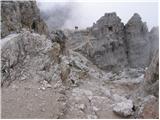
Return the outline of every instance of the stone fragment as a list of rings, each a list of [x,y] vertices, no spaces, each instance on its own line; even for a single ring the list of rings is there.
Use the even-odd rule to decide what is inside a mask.
[[[144,100],[141,105],[138,112],[138,118],[147,119],[158,119],[159,117],[159,108],[158,107],[159,105],[157,100],[154,96],[150,95],[146,97],[145,96]]]
[[[113,109],[114,112],[119,115],[123,117],[127,117],[133,115],[133,111],[132,107],[133,109],[133,104],[131,100],[128,100],[124,101],[114,104]]]
[[[83,111],[85,108],[85,104],[82,104],[78,105],[78,108]]]

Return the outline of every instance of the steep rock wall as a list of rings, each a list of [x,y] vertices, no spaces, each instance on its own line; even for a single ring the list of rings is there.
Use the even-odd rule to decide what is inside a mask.
[[[149,64],[150,60],[149,55],[150,57],[150,46],[151,48],[149,41],[148,33],[148,29],[146,23],[142,22],[141,17],[136,13],[135,13],[128,22],[125,26],[125,30],[127,51],[128,61],[130,66],[133,67],[147,67]]]
[[[31,30],[32,29],[37,32],[41,34],[46,34],[47,36],[48,32],[47,27],[43,20],[41,19],[39,10],[37,6],[35,1],[2,1],[1,4],[1,23],[1,27],[2,31],[1,32],[1,37],[4,37],[10,34],[11,33],[15,32],[19,32],[21,29],[22,28],[27,28]]]

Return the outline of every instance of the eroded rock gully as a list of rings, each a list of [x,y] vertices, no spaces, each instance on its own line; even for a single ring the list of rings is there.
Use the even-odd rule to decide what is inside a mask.
[[[1,69],[2,79],[1,83],[2,89],[2,118],[89,118],[87,119],[108,118],[159,118],[158,105],[159,75],[158,68],[159,64],[158,47],[156,44],[158,41],[157,33],[158,29],[154,27],[149,33],[145,25],[141,20],[140,16],[136,13],[125,26],[115,13],[107,13],[102,17],[91,27],[85,30],[68,30],[62,31],[60,30],[50,33],[49,38],[47,34],[40,35],[41,32],[29,30],[26,28],[20,29],[20,32],[12,34],[8,31],[5,36],[1,41]],[[17,7],[19,3],[15,2],[5,2],[10,8],[13,4]],[[140,49],[150,46],[148,51],[139,51]],[[8,22],[6,19],[2,22]],[[30,5],[34,5],[31,1]],[[1,30],[5,33],[5,30]],[[138,53],[138,59],[136,58]],[[144,68],[147,66],[147,70]]]

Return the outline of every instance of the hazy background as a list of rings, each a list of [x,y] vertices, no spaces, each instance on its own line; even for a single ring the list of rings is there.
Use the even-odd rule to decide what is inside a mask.
[[[61,0],[57,1],[53,0],[48,0],[44,2],[43,0],[37,0],[37,4],[40,9],[42,15],[45,20],[50,28],[67,28],[74,29],[74,26],[79,26],[79,28],[85,28],[91,26],[92,26],[93,22],[95,22],[102,16],[107,12],[116,12],[117,14],[121,19],[124,24],[126,24],[129,19],[131,18],[134,13],[139,13],[142,18],[142,19],[145,23],[146,21],[149,28],[150,29],[154,26],[158,26],[158,1],[148,2],[148,0],[141,0],[141,2],[120,2],[102,1],[99,2],[95,0],[91,2],[92,1],[84,2],[85,1],[75,2],[79,0],[74,0],[74,2],[70,0]]]

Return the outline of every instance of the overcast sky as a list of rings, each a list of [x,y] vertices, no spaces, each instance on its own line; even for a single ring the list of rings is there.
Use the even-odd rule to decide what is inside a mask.
[[[99,2],[95,0],[90,1],[90,0],[87,2],[82,1],[84,0],[79,0],[80,2],[75,2],[76,1],[78,1],[78,0],[74,0],[74,1],[74,4],[71,0],[58,0],[60,1],[52,0],[53,1],[49,0],[45,1],[45,2],[41,0],[37,0],[38,3],[37,3],[41,11],[45,11],[47,14],[47,11],[52,10],[54,11],[56,9],[62,9],[65,7],[69,7],[72,9],[69,11],[70,17],[65,21],[65,25],[62,27],[69,28],[75,28],[73,27],[77,25],[81,28],[92,26],[93,22],[95,22],[102,16],[107,12],[116,12],[117,14],[121,19],[123,23],[127,23],[127,22],[131,17],[134,13],[139,13],[142,18],[142,19],[145,23],[146,21],[149,28],[150,29],[154,26],[158,26],[158,1],[154,0],[152,0],[152,2],[148,0],[141,0],[141,2],[116,2],[106,1],[108,0],[103,1],[99,0],[101,2]],[[65,14],[68,14],[68,10],[67,13]]]

